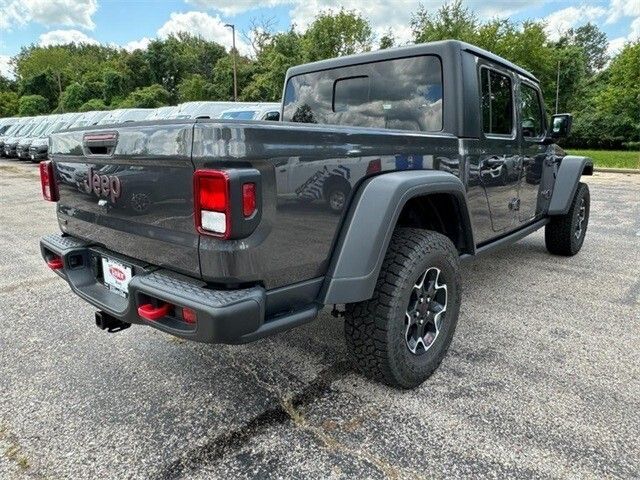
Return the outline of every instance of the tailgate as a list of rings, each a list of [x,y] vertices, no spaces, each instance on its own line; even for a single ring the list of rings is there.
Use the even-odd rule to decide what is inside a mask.
[[[54,162],[60,195],[57,206],[59,223],[62,231],[130,257],[200,277],[198,253],[199,238],[194,227],[193,210],[193,167],[191,156],[193,123],[164,123],[155,125],[141,124],[111,128],[72,131],[53,135],[51,141],[51,157]]]

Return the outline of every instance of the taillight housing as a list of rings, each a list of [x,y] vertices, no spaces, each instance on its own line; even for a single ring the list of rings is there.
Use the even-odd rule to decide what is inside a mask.
[[[207,170],[202,169],[196,171],[194,175],[194,211],[196,228],[199,233],[218,237],[224,239],[231,239],[244,238],[254,231],[260,220],[260,172],[252,169]]]
[[[53,162],[49,160],[43,161],[39,164],[42,193],[46,201],[57,202],[59,199],[59,193],[54,170]]]
[[[194,181],[195,213],[196,228],[201,233],[220,236],[223,238],[229,238],[231,231],[231,210],[229,177],[225,172],[214,170],[199,170],[195,172]]]

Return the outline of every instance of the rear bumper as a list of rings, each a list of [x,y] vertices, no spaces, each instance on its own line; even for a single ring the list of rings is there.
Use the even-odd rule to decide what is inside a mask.
[[[212,290],[202,281],[141,262],[89,244],[73,237],[54,234],[42,238],[40,242],[42,257],[49,263],[56,257],[62,260],[62,267],[53,270],[64,279],[75,293],[97,308],[126,323],[149,325],[170,334],[190,340],[208,343],[242,343],[262,337],[261,332],[270,330],[265,323],[266,291],[260,286],[234,290]],[[133,275],[128,287],[128,296],[124,298],[109,290],[102,282],[101,258],[106,256],[132,266]],[[167,303],[172,305],[171,312],[165,317],[155,320],[148,320],[138,315],[138,307],[149,303],[156,304]],[[196,324],[189,324],[182,320],[182,308],[192,309],[198,318]]]

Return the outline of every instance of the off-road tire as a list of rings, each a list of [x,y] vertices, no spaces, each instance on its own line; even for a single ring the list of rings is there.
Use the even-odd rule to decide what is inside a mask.
[[[425,230],[410,228],[398,228],[392,236],[372,298],[368,300],[345,305],[345,333],[348,350],[355,364],[367,376],[398,388],[414,388],[424,382],[440,364],[447,351],[456,328],[461,300],[461,290],[458,252],[450,240],[442,234]],[[433,268],[439,269],[447,286],[447,307],[443,315],[439,332],[430,347],[420,355],[411,352],[407,344],[405,318],[414,286],[423,273]]]
[[[588,225],[590,208],[590,192],[587,184],[580,182],[577,189],[568,212],[564,215],[555,216],[551,217],[551,221],[545,226],[545,244],[548,251],[553,255],[572,256],[578,253],[583,245]],[[580,221],[582,204],[585,208],[584,217],[581,223],[581,231],[579,236],[576,236]]]

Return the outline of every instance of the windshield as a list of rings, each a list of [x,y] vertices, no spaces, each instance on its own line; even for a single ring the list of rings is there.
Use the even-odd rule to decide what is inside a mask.
[[[24,124],[20,123],[15,123],[17,124],[12,125],[5,133],[6,136],[10,136],[12,135],[20,129]]]
[[[222,114],[221,118],[226,119],[231,119],[250,120],[255,117],[256,111],[252,110],[245,110],[241,111],[229,111]]]
[[[54,132],[56,132],[66,127],[67,123],[67,122],[63,120],[60,120],[56,122],[52,122],[48,127],[42,134],[43,135],[48,135]]]
[[[32,122],[26,124],[17,132],[16,132],[15,136],[20,136],[20,137],[28,135],[34,128],[37,124]]]
[[[126,112],[120,116],[119,121],[123,123],[126,122],[130,122],[144,120],[149,114],[150,110],[132,110]]]
[[[3,135],[11,129],[15,124],[9,124],[5,125],[4,124],[1,128],[0,126],[0,135]]]
[[[32,131],[32,136],[38,136],[42,134],[52,123],[51,121],[47,120],[40,122],[36,128]]]
[[[118,116],[119,117],[122,113],[122,111],[113,111],[108,114],[99,121],[98,120],[97,125],[101,125],[113,123],[117,123]]]

